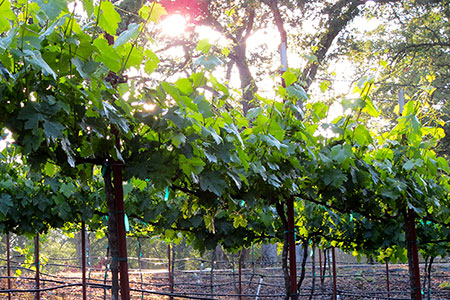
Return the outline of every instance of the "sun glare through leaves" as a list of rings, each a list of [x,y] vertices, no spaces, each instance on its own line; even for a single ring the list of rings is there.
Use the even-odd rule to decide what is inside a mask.
[[[163,34],[169,37],[176,37],[182,35],[185,31],[187,22],[185,17],[179,14],[175,14],[168,16],[162,20],[160,26],[161,24],[162,32]]]

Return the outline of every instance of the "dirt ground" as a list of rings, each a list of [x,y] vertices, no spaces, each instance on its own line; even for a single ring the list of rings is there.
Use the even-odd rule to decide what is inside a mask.
[[[410,299],[407,265],[389,265],[389,293],[387,289],[387,279],[385,265],[378,265],[353,264],[337,266],[337,293],[340,300],[345,299]],[[239,276],[237,270],[216,270],[212,273],[210,269],[199,271],[175,271],[173,293],[178,296],[173,299],[240,299],[237,295],[239,291]],[[240,300],[259,299],[284,299],[284,281],[281,270],[277,268],[258,268],[254,266],[244,266],[241,277],[242,296]],[[167,270],[130,270],[130,279],[132,290],[130,299],[153,300],[171,299],[167,294],[171,291]],[[75,271],[67,270],[55,275],[41,274],[40,289],[49,289],[40,293],[40,299],[59,300],[82,299],[81,274]],[[329,269],[325,270],[325,278],[320,279],[321,270],[316,266],[314,278],[310,265],[306,270],[306,275],[300,291],[299,299],[332,299],[333,291],[333,279]],[[428,290],[432,299],[450,299],[450,264],[434,264],[431,279],[431,288],[424,287],[424,299],[428,299]],[[99,300],[110,299],[110,291],[103,284],[109,285],[110,273],[105,278],[105,271],[92,271],[87,274],[88,278],[88,300]],[[11,280],[11,288],[16,290],[10,294],[12,299],[36,299],[34,274],[25,272],[19,277]],[[6,290],[8,286],[6,277],[1,278],[1,289]],[[0,293],[0,299],[8,299],[8,293]],[[62,288],[52,289],[59,286],[66,286]],[[181,297],[183,294],[192,298]]]

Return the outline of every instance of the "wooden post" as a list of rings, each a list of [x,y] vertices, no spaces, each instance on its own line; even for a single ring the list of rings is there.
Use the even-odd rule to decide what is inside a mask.
[[[333,246],[332,251],[332,263],[333,281],[333,299],[336,300],[337,300],[337,279],[336,264],[336,260],[335,249]]]
[[[9,232],[6,237],[7,258],[7,274],[8,278],[7,280],[8,290],[11,290],[11,276],[10,257],[10,237]],[[8,292],[8,300],[11,300],[11,294],[12,293]]]
[[[130,296],[127,253],[126,234],[124,218],[125,217],[124,208],[123,193],[122,170],[122,164],[119,162],[117,160],[113,167],[114,182],[115,200],[115,204],[117,215],[117,234],[119,250],[119,256],[120,284],[122,300],[130,300]],[[118,137],[116,134],[116,147],[120,150],[120,142]]]
[[[39,247],[39,232],[35,237],[35,261],[36,272],[35,274],[36,292],[36,300],[40,300],[40,272]]]
[[[84,221],[82,221],[81,228],[81,249],[82,261],[81,259],[82,267],[82,298],[83,300],[87,300],[87,293],[86,274],[86,234],[85,225]]]
[[[289,197],[287,204],[288,226],[288,240],[289,246],[290,280],[290,299],[296,300],[298,295],[297,290],[296,256],[295,245],[295,231],[294,208],[294,197]]]
[[[113,180],[115,197],[114,202],[117,225],[116,233],[117,235],[119,257],[114,259],[118,259],[119,261],[120,284],[121,296],[122,300],[130,300],[130,293],[127,254],[126,234],[124,218],[125,216],[124,207],[122,174],[123,166],[121,161],[118,160],[113,162],[112,170],[113,172]],[[119,132],[115,127],[111,125],[111,131],[115,136],[115,143],[116,149],[120,152],[121,147],[120,143]],[[114,36],[107,34],[105,36],[109,45],[114,45]],[[117,81],[110,81],[113,87],[116,87],[118,83],[122,82],[123,78],[118,78]]]

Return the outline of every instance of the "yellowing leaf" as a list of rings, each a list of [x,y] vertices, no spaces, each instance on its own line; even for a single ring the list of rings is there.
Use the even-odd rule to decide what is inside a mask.
[[[370,97],[366,95],[367,96],[364,96],[362,100],[364,101],[365,105],[363,109],[363,111],[374,117],[378,117],[380,113],[378,109],[379,108],[376,108],[373,102]]]
[[[165,9],[161,4],[155,2],[150,6],[144,5],[139,11],[139,15],[145,20],[149,19],[155,23],[159,22],[161,16],[166,15],[167,13]]]

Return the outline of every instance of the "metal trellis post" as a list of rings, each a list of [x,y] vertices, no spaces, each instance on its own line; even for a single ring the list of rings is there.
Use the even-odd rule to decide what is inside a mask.
[[[81,252],[82,258],[81,262],[82,266],[82,298],[83,300],[87,300],[87,294],[86,275],[86,233],[84,220],[81,225]]]
[[[10,257],[10,237],[9,232],[6,237],[7,258],[7,275],[8,277],[7,282],[8,286],[8,290],[11,290],[11,276]],[[8,292],[8,300],[11,300],[11,294],[12,293]]]
[[[39,233],[37,233],[37,235],[35,237],[35,243],[34,247],[35,253],[35,263],[36,271],[35,275],[36,291],[36,300],[40,300],[40,272],[39,247]]]
[[[387,296],[389,300],[390,298],[390,287],[389,270],[389,265],[387,259],[385,263],[386,265],[386,276],[387,292]]]
[[[332,251],[332,263],[333,281],[333,299],[336,300],[337,300],[337,279],[336,264],[336,260],[335,249],[333,246]]]

